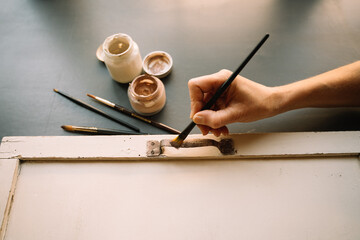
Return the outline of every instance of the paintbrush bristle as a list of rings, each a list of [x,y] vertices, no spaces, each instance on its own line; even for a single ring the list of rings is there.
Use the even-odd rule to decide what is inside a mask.
[[[179,136],[178,136],[170,142],[171,146],[175,147],[176,148],[180,148],[180,147],[182,144],[184,140],[185,139],[183,139]]]
[[[67,125],[62,125],[61,128],[65,129],[63,130],[72,131],[73,130],[73,126]]]
[[[96,97],[95,96],[91,94],[87,94],[87,96],[88,96],[95,99]]]
[[[191,122],[174,140],[173,139],[170,143],[173,147],[178,148],[183,144],[183,142],[185,139],[189,134],[196,124],[192,121]]]
[[[58,89],[54,89],[56,88],[52,89],[56,92],[58,92]]]

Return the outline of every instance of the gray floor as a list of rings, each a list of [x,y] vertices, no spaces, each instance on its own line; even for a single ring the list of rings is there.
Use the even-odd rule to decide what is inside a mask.
[[[244,70],[241,75],[265,85],[274,86],[293,82],[358,60],[360,55],[360,2],[353,0],[312,0],[302,1],[280,0],[235,1],[225,0],[220,1],[162,0],[118,1],[74,0],[15,0],[2,2],[0,12],[0,137],[11,136],[75,135],[64,131],[59,127],[65,124],[122,129],[126,128],[78,106],[52,91],[55,87],[141,128],[143,132],[154,134],[167,134],[165,132],[109,109],[88,98],[85,93],[94,94],[130,108],[126,84],[119,84],[111,79],[104,65],[96,59],[95,52],[97,48],[107,36],[120,32],[129,34],[138,44],[143,57],[148,53],[155,50],[167,51],[173,57],[174,65],[172,74],[164,80],[167,96],[167,105],[154,119],[181,130],[188,124],[190,110],[187,86],[187,81],[193,77],[212,73],[224,68],[234,70],[265,33],[270,33],[270,38]],[[232,132],[334,131],[341,130],[360,130],[360,112],[358,108],[340,108],[336,109],[306,109],[293,111],[268,119],[246,124],[237,123],[230,126]],[[197,128],[193,133],[199,133]]]

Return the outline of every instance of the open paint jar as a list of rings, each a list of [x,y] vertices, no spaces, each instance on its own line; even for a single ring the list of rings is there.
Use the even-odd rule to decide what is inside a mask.
[[[128,93],[129,100],[132,107],[136,112],[142,115],[148,116],[153,115],[157,113],[162,110],[166,102],[166,97],[164,84],[157,77],[145,74],[146,75],[141,75],[136,78],[129,84]]]
[[[137,76],[142,73],[142,61],[138,45],[132,39],[129,35],[121,33],[112,35],[106,38],[102,46],[103,50],[103,54],[97,52],[97,55],[102,57],[109,72],[112,78],[117,81],[121,83],[126,83],[130,82]]]

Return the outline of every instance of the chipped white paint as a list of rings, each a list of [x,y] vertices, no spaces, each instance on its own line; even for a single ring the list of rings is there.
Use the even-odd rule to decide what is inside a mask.
[[[325,133],[292,133],[238,134],[230,135],[234,142],[237,153],[233,156],[222,156],[216,147],[205,147],[179,150],[169,147],[165,148],[162,156],[153,158],[146,157],[146,141],[153,140],[172,139],[174,135],[138,136],[35,137],[4,137],[0,150],[0,199],[1,219],[4,223],[1,232],[1,239],[180,239],[330,239],[360,239],[360,163],[358,158],[360,150],[360,132],[329,132]],[[21,172],[18,177],[18,158],[22,159]],[[4,214],[6,207],[10,210],[10,214]],[[199,134],[189,138],[203,138]],[[11,200],[15,190],[15,198]]]

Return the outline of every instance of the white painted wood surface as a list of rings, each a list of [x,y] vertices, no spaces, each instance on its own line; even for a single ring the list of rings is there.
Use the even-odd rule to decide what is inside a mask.
[[[17,159],[0,159],[0,239],[3,239],[10,211],[13,195],[14,197],[15,186],[17,182],[19,162]]]
[[[159,159],[163,160],[180,159],[237,158],[248,158],[288,156],[331,155],[351,154],[355,155],[359,152],[360,138],[360,132],[306,132],[302,133],[281,133],[235,134],[228,136],[234,140],[234,144],[237,151],[236,155],[232,156],[223,156],[216,147],[205,147],[189,149],[177,149],[170,147],[166,147],[162,156],[158,158],[148,158],[146,154],[146,141],[153,140],[173,139],[175,135],[112,136],[51,136],[29,137],[5,137],[2,142],[0,155],[4,158],[20,158],[24,160],[44,160],[48,159],[57,160],[69,159],[86,160],[150,160]],[[186,139],[204,139],[208,138],[220,140],[212,135],[208,136],[196,135],[191,135]]]
[[[360,151],[360,132],[332,132],[328,133],[294,133],[238,134],[232,135],[237,151],[236,156],[222,156],[215,147],[176,150],[167,147],[162,156],[153,158],[146,157],[146,140],[172,139],[171,135],[143,136],[30,137],[5,137],[0,148],[0,180],[7,184],[0,184],[0,208],[9,197],[11,189],[16,190],[6,229],[2,229],[3,239],[192,239],[360,239],[360,163],[358,158]],[[20,175],[16,179],[18,158],[22,160]],[[189,138],[202,138],[192,134]]]

